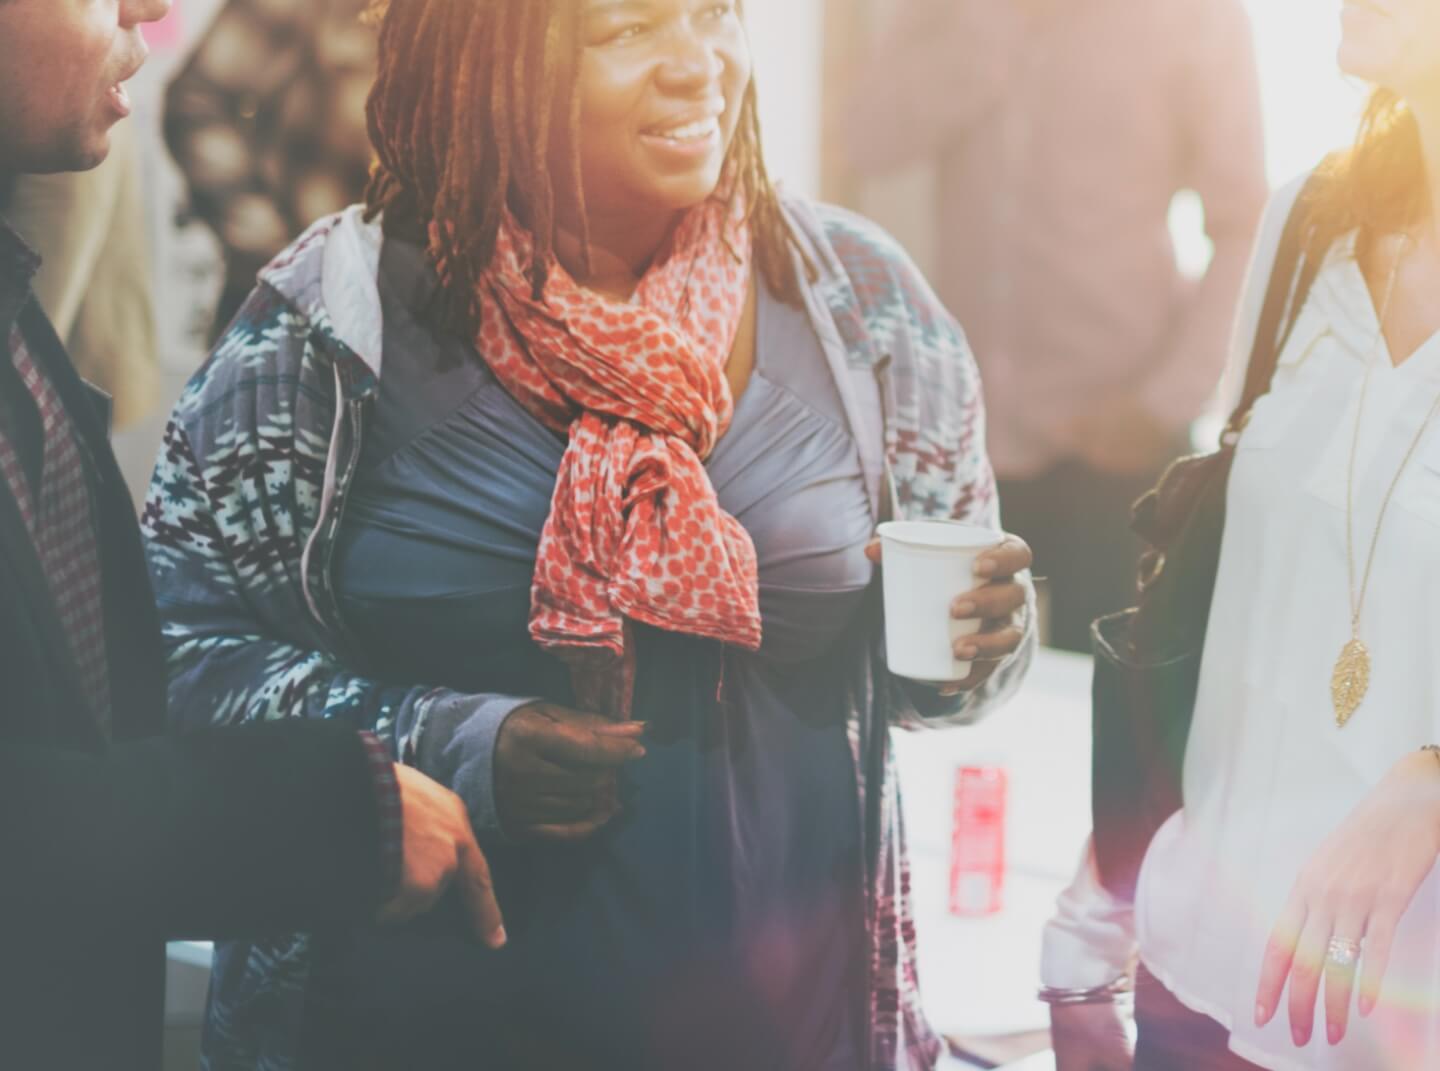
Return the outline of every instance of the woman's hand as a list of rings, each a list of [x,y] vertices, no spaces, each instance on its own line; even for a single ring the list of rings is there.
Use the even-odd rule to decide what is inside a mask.
[[[1344,1037],[1357,967],[1330,956],[1331,941],[1364,943],[1361,967],[1359,1010],[1367,1017],[1377,1002],[1399,920],[1440,854],[1440,766],[1431,752],[1417,752],[1400,761],[1340,827],[1325,840],[1300,875],[1267,945],[1256,1002],[1256,1023],[1262,1027],[1276,1015],[1282,990],[1289,977],[1289,1017],[1295,1045],[1305,1046],[1311,1038],[1317,996],[1323,973],[1328,1039],[1333,1046]]]
[[[973,662],[970,677],[941,687],[942,694],[957,694],[977,688],[992,676],[1000,664],[1018,650],[1025,637],[1024,628],[1017,623],[1017,615],[1026,605],[1026,588],[1016,580],[1017,575],[1032,566],[1033,555],[1028,545],[1019,537],[1007,534],[999,545],[978,556],[975,568],[977,587],[956,597],[951,608],[952,617],[958,620],[980,618],[982,622],[979,633],[957,639],[954,649],[956,659]],[[867,546],[866,553],[872,562],[881,563],[881,543],[877,538]]]
[[[618,815],[617,773],[621,766],[646,754],[639,740],[645,729],[643,722],[620,722],[546,703],[536,703],[519,708],[507,718],[501,728],[495,750],[495,795],[501,826],[512,838],[585,839]]]
[[[1134,1063],[1133,1050],[1125,1017],[1118,1002],[1092,1004],[1058,1005],[1051,1007],[1052,1036],[1056,1059],[1056,1071],[1131,1071]]]

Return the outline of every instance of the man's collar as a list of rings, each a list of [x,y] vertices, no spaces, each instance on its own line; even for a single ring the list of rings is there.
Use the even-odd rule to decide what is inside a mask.
[[[21,310],[30,298],[32,281],[41,264],[41,258],[0,215],[0,333],[0,344],[6,339]]]

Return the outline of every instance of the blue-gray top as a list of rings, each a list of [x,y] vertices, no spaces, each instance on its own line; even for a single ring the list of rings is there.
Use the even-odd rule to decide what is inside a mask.
[[[405,932],[352,934],[323,941],[317,954],[317,983],[352,1027],[401,1033],[441,1051],[495,1057],[520,1034],[543,1029],[550,1044],[574,1045],[580,1068],[859,1067],[863,1032],[864,914],[856,789],[837,667],[861,656],[870,621],[872,568],[862,553],[872,525],[860,463],[828,366],[806,316],[761,290],[756,371],[707,467],[722,506],[743,523],[757,547],[765,643],[753,654],[695,638],[637,626],[636,717],[649,723],[647,757],[622,771],[622,817],[585,844],[487,844],[512,943],[499,957],[471,946],[434,921]],[[531,573],[565,443],[521,408],[473,357],[424,368],[412,354],[435,354],[443,347],[404,344],[406,332],[425,330],[403,310],[413,306],[414,251],[390,242],[381,270],[387,320],[385,372],[339,547],[336,575],[343,606],[372,678],[572,702],[566,669],[528,636]]]

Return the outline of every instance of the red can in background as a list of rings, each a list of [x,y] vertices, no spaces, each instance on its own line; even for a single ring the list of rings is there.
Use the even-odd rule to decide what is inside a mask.
[[[951,855],[949,909],[953,915],[971,917],[988,915],[1000,911],[1003,906],[1005,866],[1005,831],[1008,778],[1005,769],[998,767],[965,766],[957,769],[954,798]]]

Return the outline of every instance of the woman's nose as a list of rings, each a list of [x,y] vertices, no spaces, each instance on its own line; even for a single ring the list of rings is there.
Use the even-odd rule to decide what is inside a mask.
[[[673,29],[665,43],[665,53],[658,77],[662,88],[675,93],[696,93],[708,88],[718,80],[724,69],[724,62],[713,42],[691,26],[682,24]]]

